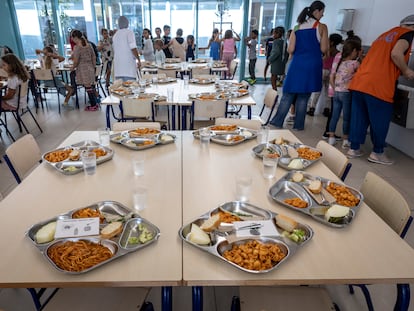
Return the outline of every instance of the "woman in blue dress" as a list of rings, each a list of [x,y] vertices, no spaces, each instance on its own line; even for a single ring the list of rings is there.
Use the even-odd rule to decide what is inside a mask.
[[[204,50],[206,49],[210,49],[210,57],[215,61],[217,61],[221,59],[220,56],[221,38],[220,40],[219,34],[219,30],[216,28],[214,28],[213,31],[212,36],[209,40],[208,46],[205,48],[199,48]]]
[[[293,127],[294,130],[303,130],[304,126],[308,101],[312,92],[319,92],[322,87],[322,55],[328,51],[328,30],[326,25],[318,22],[323,16],[325,5],[322,1],[315,1],[308,7],[304,8],[297,18],[298,23],[293,30],[289,39],[288,53],[292,55],[292,59],[285,79],[283,85],[283,95],[278,109],[276,114],[270,123],[278,128],[282,128],[286,116],[291,105],[295,102],[296,115]]]

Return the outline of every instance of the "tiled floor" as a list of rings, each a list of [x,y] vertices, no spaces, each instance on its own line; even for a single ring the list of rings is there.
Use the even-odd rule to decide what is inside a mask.
[[[61,115],[58,114],[54,94],[49,94],[49,107],[38,111],[36,116],[43,129],[43,134],[39,131],[29,116],[25,115],[24,120],[40,146],[42,153],[55,147],[74,130],[94,130],[105,125],[105,111],[87,112],[80,110],[71,110],[63,109]],[[353,187],[359,187],[367,171],[373,171],[386,179],[398,189],[408,201],[411,207],[414,208],[414,194],[412,190],[414,171],[414,159],[408,157],[392,147],[388,147],[387,152],[395,161],[395,165],[387,166],[369,163],[365,157],[351,160],[353,165],[346,182]],[[204,290],[205,303],[204,310],[230,310],[230,304],[233,295],[237,295],[239,289],[231,287],[211,287]],[[359,289],[356,289],[356,294],[352,296],[348,293],[346,286],[334,285],[327,286],[334,301],[345,311],[366,310],[366,305]],[[23,289],[2,289],[0,293],[0,309],[12,311],[17,310],[34,310],[27,291]],[[326,118],[320,115],[313,117],[307,117],[305,131],[294,133],[306,144],[313,146],[320,140],[325,126]],[[396,291],[393,285],[376,285],[370,287],[373,298],[375,309],[379,311],[392,310],[392,306],[395,301]],[[191,309],[190,299],[191,295],[190,288],[174,288],[174,310],[186,311]],[[11,192],[17,185],[4,161],[0,165],[0,191],[4,196]],[[258,105],[254,110],[254,115],[260,109],[266,86],[262,85],[255,85],[252,90]],[[154,288],[150,294],[149,299],[154,302],[156,310],[160,310],[159,301],[159,288]],[[6,148],[11,142],[3,131],[0,142],[0,155],[2,156]],[[414,231],[412,227],[405,238],[410,245],[414,246]],[[14,120],[10,120],[10,125],[16,138],[21,136],[14,124]],[[366,155],[370,153],[369,138],[363,149]],[[85,310],[79,307],[72,310]],[[83,96],[80,96],[82,108]],[[87,310],[95,310],[91,306]],[[161,117],[165,111],[161,110]],[[414,306],[409,309],[414,311]],[[135,304],[133,309],[137,309]]]

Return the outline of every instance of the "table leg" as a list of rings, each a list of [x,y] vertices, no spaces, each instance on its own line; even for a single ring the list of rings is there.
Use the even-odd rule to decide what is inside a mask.
[[[410,288],[409,284],[397,284],[397,300],[394,309],[394,311],[406,311],[409,309],[410,301]]]
[[[111,128],[110,119],[110,110],[112,106],[113,105],[106,105],[106,126],[107,128]]]
[[[186,106],[182,106],[181,109],[181,118],[182,123],[181,130],[186,130],[187,128],[187,108]]]
[[[203,287],[201,286],[193,286],[192,289],[192,310],[195,311],[203,311]]]
[[[252,112],[251,105],[248,105],[247,109],[248,111],[248,119],[251,119],[252,115]]]
[[[175,105],[171,105],[171,124],[172,130],[176,130],[176,110]]]
[[[172,311],[172,287],[170,286],[163,286],[161,290],[162,290],[161,297],[162,295],[162,311]]]

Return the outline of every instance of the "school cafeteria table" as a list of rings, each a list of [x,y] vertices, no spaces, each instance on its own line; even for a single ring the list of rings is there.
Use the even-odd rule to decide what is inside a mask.
[[[186,285],[193,286],[193,304],[196,310],[202,310],[202,286],[239,286],[329,284],[364,284],[385,283],[398,284],[398,302],[409,306],[409,283],[414,281],[414,250],[402,239],[365,204],[362,205],[353,221],[348,227],[340,229],[330,227],[314,220],[308,216],[275,203],[268,194],[269,188],[288,171],[282,168],[277,168],[276,178],[269,180],[262,177],[262,161],[253,155],[252,148],[258,143],[254,140],[231,146],[219,145],[211,142],[207,150],[200,147],[200,142],[189,132],[184,132],[183,137],[183,225],[189,224],[193,220],[224,203],[235,200],[235,175],[250,175],[253,180],[249,203],[276,213],[282,213],[310,226],[314,231],[314,237],[278,268],[266,274],[253,274],[242,271],[203,251],[184,242],[183,249],[183,280]],[[320,161],[306,169],[306,172],[340,182],[338,178]],[[291,141],[299,141],[289,130],[271,130],[269,139],[281,137]],[[397,310],[407,310],[400,306]]]
[[[208,92],[215,92],[215,87],[214,83],[208,84],[203,84],[189,83],[188,85],[184,85],[184,81],[179,78],[176,82],[151,84],[145,91],[147,93],[155,93],[160,95],[167,96],[168,90],[170,88],[174,90],[174,95],[173,102],[163,101],[158,101],[154,103],[157,105],[167,105],[171,106],[172,125],[172,129],[175,129],[175,107],[177,106],[181,112],[181,129],[187,129],[187,120],[186,116],[187,110],[186,108],[192,106],[192,101],[189,97],[190,94],[194,94]],[[113,117],[116,118],[113,106],[118,106],[122,100],[122,98],[112,94],[104,99],[101,104],[102,105],[106,106],[106,117],[107,127],[110,127],[111,119],[111,111]],[[241,97],[229,99],[229,105],[236,105],[247,106],[248,114],[248,119],[251,119],[252,106],[256,104],[254,98],[249,94]],[[227,83],[234,82],[236,81],[227,81],[221,80],[222,83]]]
[[[0,223],[0,247],[2,251],[0,258],[0,287],[21,287],[25,288],[38,287],[109,287],[164,286],[163,305],[171,309],[171,286],[181,285],[182,275],[182,243],[176,232],[182,223],[181,182],[182,161],[181,132],[170,132],[178,135],[174,143],[139,151],[128,149],[120,145],[111,143],[110,147],[116,152],[111,160],[98,165],[94,175],[86,176],[83,172],[73,175],[64,175],[47,164],[42,163],[0,203],[1,216]],[[26,230],[34,224],[51,218],[57,215],[101,201],[110,200],[116,201],[132,209],[132,191],[138,184],[148,188],[147,208],[138,214],[160,228],[161,236],[158,241],[142,249],[119,258],[85,274],[71,275],[57,271],[45,258],[25,235]],[[62,142],[61,147],[87,140],[98,140],[98,132],[77,131],[73,133]],[[131,159],[139,153],[146,155],[144,176],[138,178],[133,175]]]

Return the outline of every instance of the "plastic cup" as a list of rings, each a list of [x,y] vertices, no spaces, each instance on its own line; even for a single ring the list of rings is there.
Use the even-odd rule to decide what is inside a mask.
[[[174,101],[174,89],[172,88],[168,88],[167,91],[167,98],[168,102],[173,103]]]
[[[139,82],[140,89],[140,93],[145,93],[146,84],[146,80],[145,79],[141,79]]]
[[[137,156],[132,159],[132,163],[133,173],[135,177],[143,176],[145,171],[145,157],[142,155],[138,155],[140,156]]]
[[[145,209],[147,204],[147,195],[148,191],[146,188],[142,187],[136,187],[133,191],[133,206],[136,211],[141,211]]]
[[[252,177],[248,176],[237,176],[235,181],[236,187],[236,200],[243,202],[249,201],[250,194],[251,190],[252,181]]]
[[[199,130],[200,140],[201,144],[205,145],[209,145],[210,140],[211,136],[211,130],[208,128],[200,128]]]
[[[269,138],[269,127],[267,126],[262,126],[260,130],[257,133],[257,140],[258,144],[267,143]]]
[[[83,151],[81,154],[81,159],[82,161],[85,174],[86,175],[91,175],[95,174],[96,170],[96,155],[94,152],[88,151]]]
[[[184,86],[188,86],[189,82],[189,75],[183,75]]]
[[[99,141],[102,146],[109,146],[110,144],[110,129],[108,128],[99,128],[98,131],[99,137]]]
[[[277,158],[265,155],[263,158],[262,163],[263,161],[263,177],[269,179],[271,179],[275,177],[278,160],[280,158]]]

